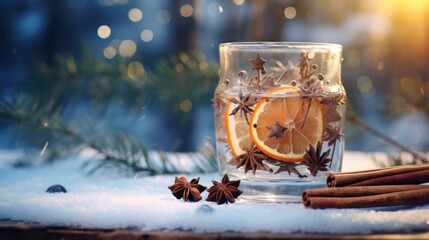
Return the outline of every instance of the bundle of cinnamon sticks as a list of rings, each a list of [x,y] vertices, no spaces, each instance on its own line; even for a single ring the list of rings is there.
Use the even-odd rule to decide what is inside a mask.
[[[357,208],[422,204],[429,203],[429,185],[419,185],[423,183],[429,183],[429,164],[423,164],[419,165],[408,165],[371,170],[354,172],[334,173],[330,174],[327,179],[327,188],[309,189],[304,191],[302,197],[302,201],[305,207],[310,208]]]

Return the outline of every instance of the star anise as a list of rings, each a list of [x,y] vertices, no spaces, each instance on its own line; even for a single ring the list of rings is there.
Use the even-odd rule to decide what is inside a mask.
[[[340,121],[342,118],[341,114],[339,113],[338,112],[335,105],[323,105],[324,116],[327,123]]]
[[[346,102],[346,95],[344,94],[336,94],[338,95],[329,96],[325,96],[320,100],[321,104],[326,105],[333,105],[331,106],[340,105],[344,105]]]
[[[320,101],[323,106],[323,108],[325,119],[327,123],[332,122],[340,121],[342,118],[341,114],[337,112],[337,106],[346,104],[345,103],[345,94],[339,94],[341,95],[331,96],[324,96]]]
[[[252,70],[254,70],[261,71],[264,75],[266,72],[266,70],[264,66],[263,66],[266,62],[266,60],[262,58],[261,57],[259,53],[258,53],[254,59],[251,59],[249,60],[252,65]]]
[[[303,178],[308,176],[306,175],[304,175],[299,172],[296,168],[296,167],[301,165],[293,162],[282,162],[276,161],[276,166],[279,166],[279,169],[273,174],[277,174],[283,172],[288,172],[289,174],[293,173],[297,174],[299,178]]]
[[[236,198],[242,194],[242,191],[238,189],[240,182],[240,180],[232,181],[230,181],[228,176],[229,175],[225,174],[222,179],[220,183],[216,181],[212,180],[213,186],[208,189],[209,194],[206,200],[206,201],[210,201],[215,202],[218,204],[230,203],[234,203]]]
[[[326,133],[325,131],[324,141],[328,141],[328,146],[331,146],[337,142],[337,141],[341,141],[341,140],[344,136],[344,135],[340,133],[340,126],[334,127],[336,126],[328,125],[325,129]]]
[[[265,127],[270,130],[270,135],[269,133],[268,138],[275,137],[277,140],[280,136],[280,138],[285,139],[284,132],[285,130],[286,132],[287,128],[283,126],[277,121],[276,122],[274,125],[269,126]]]
[[[297,66],[298,68],[299,66],[299,74],[301,77],[301,79],[308,79],[309,69],[309,61],[308,57],[306,53],[302,52],[300,56],[299,62]]]
[[[328,169],[328,165],[331,161],[330,157],[329,156],[331,149],[328,150],[322,154],[321,153],[322,146],[321,142],[318,142],[317,145],[316,150],[311,144],[309,149],[306,153],[304,157],[304,161],[301,163],[306,166],[307,166],[307,168],[313,176],[317,175],[318,171],[327,171]]]
[[[313,79],[308,79],[303,81],[299,86],[299,87],[304,94],[306,95],[323,92],[323,88],[320,82],[320,81],[315,78],[311,78]]]
[[[312,64],[309,55],[312,53],[303,53],[305,52],[301,53],[299,62],[297,66],[298,69],[299,67],[299,74],[300,78],[298,80],[298,86],[304,94],[308,94],[319,93],[323,92],[323,88],[321,84],[321,80],[322,82],[325,78],[324,75],[320,73],[316,74],[315,74],[318,68],[317,64]]]
[[[235,157],[234,159],[237,163],[236,169],[237,167],[237,169],[243,166],[244,168],[244,172],[247,173],[251,169],[254,176],[257,170],[262,170],[272,172],[273,170],[265,164],[262,161],[268,159],[268,156],[267,156],[260,151],[256,146],[252,144],[252,146],[245,152]]]
[[[172,185],[168,187],[171,191],[174,196],[178,199],[183,198],[184,201],[188,201],[195,202],[199,201],[202,198],[200,194],[208,187],[206,187],[198,183],[200,178],[192,179],[189,183],[185,177],[180,177],[180,178],[176,176],[175,179],[175,183]]]
[[[277,83],[282,79],[280,78],[276,80],[275,80],[273,75],[269,74],[270,75],[265,76],[259,81],[257,77],[252,77],[247,80],[248,88],[250,90],[264,91],[264,92],[281,86],[281,85]]]
[[[250,115],[253,113],[253,109],[251,107],[257,103],[259,101],[253,100],[251,98],[251,93],[248,94],[244,96],[243,95],[241,88],[240,91],[238,95],[239,99],[233,98],[227,99],[231,102],[237,105],[231,112],[229,115],[234,115],[238,112],[240,112],[240,117],[244,116],[247,123],[249,124],[248,116],[246,115]]]

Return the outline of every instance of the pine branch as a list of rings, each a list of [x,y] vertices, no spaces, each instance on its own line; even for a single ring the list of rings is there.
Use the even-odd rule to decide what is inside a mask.
[[[170,113],[178,115],[179,119],[182,124],[186,122],[190,115],[196,108],[195,106],[201,105],[201,100],[207,99],[208,105],[218,81],[218,68],[216,63],[208,61],[202,53],[193,53],[189,55],[186,53],[181,53],[177,55],[172,55],[166,59],[162,59],[155,63],[154,69],[148,71],[148,77],[159,94],[157,100],[161,102],[161,108]],[[194,107],[187,110],[180,106],[185,101],[189,101]]]
[[[42,141],[47,141],[54,139],[54,147],[47,150],[46,158],[49,163],[54,159],[59,160],[59,156],[63,156],[74,151],[78,151],[84,148],[92,148],[97,154],[98,158],[95,165],[91,167],[88,173],[92,174],[104,167],[110,166],[114,166],[118,169],[124,169],[136,173],[143,173],[148,175],[163,174],[177,174],[186,172],[186,169],[182,169],[174,165],[171,159],[164,154],[160,152],[162,164],[159,166],[158,161],[150,156],[148,149],[140,142],[132,138],[128,138],[122,133],[117,137],[110,137],[102,136],[98,133],[92,133],[92,136],[97,136],[91,141],[69,125],[57,115],[46,115],[46,109],[41,108],[34,112],[27,111],[25,105],[23,106],[17,103],[11,104],[4,100],[0,100],[0,126],[6,126],[8,121],[14,128],[22,126],[37,132],[35,134],[46,137]],[[203,163],[207,166],[214,166],[214,153],[205,151],[201,156],[197,158],[194,162]],[[216,170],[216,168],[201,167],[196,167],[196,172],[211,172]],[[83,168],[93,165],[93,159],[88,159]]]
[[[111,102],[115,101],[124,103],[123,106],[130,110],[138,109],[146,102],[152,98],[153,88],[150,81],[144,71],[133,71],[133,66],[142,66],[138,61],[134,61],[118,58],[111,62],[104,60],[97,59],[94,54],[91,54],[87,48],[83,47],[80,59],[70,56],[64,56],[60,55],[56,56],[54,63],[50,65],[41,64],[36,67],[33,72],[23,85],[23,89],[19,89],[29,97],[38,99],[41,105],[51,105],[52,110],[62,110],[72,103],[83,100],[89,102],[95,107],[101,110],[105,109]]]
[[[201,54],[188,55],[184,53],[157,61],[153,70],[144,69],[139,62],[118,58],[109,64],[105,61],[97,59],[87,48],[82,48],[81,59],[68,56],[57,56],[56,61],[51,65],[39,65],[25,83],[23,88],[18,90],[21,95],[10,101],[0,100],[0,128],[14,131],[12,135],[21,137],[26,140],[27,147],[37,149],[50,143],[44,155],[46,163],[61,159],[69,153],[79,151],[84,148],[90,148],[96,151],[100,157],[99,161],[88,161],[85,165],[91,168],[92,173],[109,166],[133,172],[143,172],[150,175],[164,173],[177,173],[187,171],[196,171],[200,172],[213,171],[217,168],[216,160],[213,153],[206,151],[190,157],[195,169],[185,170],[173,161],[170,154],[156,151],[159,156],[155,159],[141,142],[122,135],[117,136],[93,132],[89,135],[81,132],[89,126],[77,128],[64,120],[67,112],[72,114],[77,103],[82,104],[90,101],[92,105],[91,114],[98,110],[100,115],[113,101],[120,101],[127,110],[140,109],[144,102],[150,102],[156,95],[162,103],[167,114],[174,112],[179,116],[182,124],[189,125],[191,117],[180,110],[180,102],[188,100],[195,104],[191,112],[202,99],[212,94],[217,82],[217,68],[215,64],[209,64]],[[112,141],[103,141],[107,139],[112,139]]]

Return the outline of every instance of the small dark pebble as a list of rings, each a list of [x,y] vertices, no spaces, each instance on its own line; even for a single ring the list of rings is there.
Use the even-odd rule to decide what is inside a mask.
[[[202,213],[207,214],[211,213],[215,210],[213,208],[206,204],[204,204],[200,206],[197,210],[198,213]]]
[[[58,184],[54,185],[53,185],[49,187],[46,191],[46,192],[51,193],[61,193],[59,192],[65,193],[67,192],[65,188],[62,186]]]

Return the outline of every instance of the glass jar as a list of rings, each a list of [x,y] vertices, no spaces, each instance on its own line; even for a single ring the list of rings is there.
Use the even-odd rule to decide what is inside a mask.
[[[243,194],[240,199],[255,201],[292,202],[300,202],[302,193],[305,189],[325,186],[326,179],[329,173],[340,171],[344,148],[344,128],[346,105],[346,95],[341,80],[342,46],[337,44],[293,42],[238,42],[234,43],[224,43],[219,46],[220,54],[220,79],[214,95],[216,144],[220,175],[228,174],[231,179],[240,179]]]

